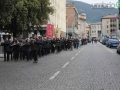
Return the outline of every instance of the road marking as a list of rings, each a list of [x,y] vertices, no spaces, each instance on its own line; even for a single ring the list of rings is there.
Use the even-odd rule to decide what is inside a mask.
[[[115,54],[113,51],[107,48],[109,51]]]
[[[78,54],[77,52],[76,57]]]
[[[85,47],[84,47],[79,51],[81,52]]]
[[[55,78],[60,72],[61,71],[57,71],[50,79],[51,80]]]
[[[68,61],[62,68],[65,68],[69,63]]]
[[[76,57],[72,57],[71,60],[72,60]]]
[[[110,77],[112,75],[111,71],[110,73]]]

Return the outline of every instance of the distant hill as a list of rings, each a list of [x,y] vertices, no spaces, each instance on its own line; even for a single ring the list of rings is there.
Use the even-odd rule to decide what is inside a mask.
[[[72,0],[65,0],[70,3],[74,2],[75,5],[79,13],[85,13],[87,17],[87,23],[92,23],[101,21],[101,17],[104,16],[111,14],[118,14],[118,9],[114,8],[116,9],[94,9],[90,8],[93,7],[89,4],[84,2]]]

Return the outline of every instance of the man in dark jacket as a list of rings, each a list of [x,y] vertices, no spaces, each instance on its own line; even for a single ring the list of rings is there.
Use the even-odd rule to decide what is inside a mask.
[[[4,61],[10,61],[9,60],[9,56],[7,52],[8,51],[9,41],[7,37],[3,43],[2,41],[1,45],[5,47],[3,47],[4,49]],[[6,55],[7,55],[7,56],[6,57]],[[8,60],[6,60],[6,59],[7,59]]]
[[[39,49],[39,44],[40,44],[38,39],[37,39],[35,35],[33,40],[31,40],[31,48],[34,60],[33,64],[34,63],[37,63],[38,59],[37,57],[37,53]]]

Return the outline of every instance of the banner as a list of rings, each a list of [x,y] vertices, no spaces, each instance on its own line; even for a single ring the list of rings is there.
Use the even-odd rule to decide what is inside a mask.
[[[52,33],[51,37],[55,36],[54,35],[54,25],[51,25],[51,29]]]
[[[53,37],[54,35],[54,25],[50,24],[47,24],[46,31],[46,37]]]
[[[60,28],[56,28],[55,31],[55,37],[60,38],[61,31]]]

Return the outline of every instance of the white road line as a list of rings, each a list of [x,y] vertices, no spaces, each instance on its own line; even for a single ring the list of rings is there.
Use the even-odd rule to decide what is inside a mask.
[[[55,78],[60,72],[61,71],[57,71],[50,79],[51,80]]]
[[[69,63],[68,61],[62,68],[65,68]]]
[[[80,50],[82,51],[85,47],[84,47]]]
[[[71,60],[72,60],[76,57],[72,57]]]
[[[78,54],[77,52],[76,57]]]
[[[109,51],[115,54],[112,50],[108,49]]]

